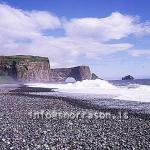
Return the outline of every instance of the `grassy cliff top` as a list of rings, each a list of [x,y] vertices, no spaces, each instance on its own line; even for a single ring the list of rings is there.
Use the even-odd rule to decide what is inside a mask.
[[[5,62],[6,61],[8,63],[14,61],[18,63],[18,62],[27,60],[31,62],[39,62],[44,61],[48,62],[50,60],[46,57],[35,56],[29,55],[16,55],[12,56],[0,56],[0,62]]]

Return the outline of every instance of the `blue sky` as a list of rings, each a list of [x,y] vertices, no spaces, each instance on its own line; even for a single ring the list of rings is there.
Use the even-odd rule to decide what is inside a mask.
[[[150,1],[146,0],[143,1],[139,0],[23,0],[19,1],[15,0],[0,0],[0,43],[1,47],[0,52],[1,55],[28,54],[45,56],[49,57],[52,67],[68,67],[78,65],[89,65],[92,71],[94,72],[102,78],[107,79],[119,79],[125,75],[130,74],[138,78],[150,78],[150,71],[149,67],[150,63],[150,15],[149,11]]]

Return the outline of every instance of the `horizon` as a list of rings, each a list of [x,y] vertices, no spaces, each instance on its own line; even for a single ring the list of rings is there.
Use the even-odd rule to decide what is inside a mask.
[[[78,1],[73,0],[71,1],[62,0],[61,2],[57,0],[53,1],[48,0],[35,2],[34,0],[23,0],[20,2],[13,0],[0,0],[0,55],[34,55],[44,57],[48,57],[52,68],[70,67],[83,65],[90,66],[92,72],[93,72],[101,78],[108,80],[120,79],[128,74],[131,75],[137,79],[150,79],[150,71],[149,67],[150,61],[150,48],[149,44],[150,38],[150,21],[149,6],[150,2],[146,1],[142,2],[139,0],[123,0],[119,2],[115,1],[104,0],[100,1],[96,0]]]

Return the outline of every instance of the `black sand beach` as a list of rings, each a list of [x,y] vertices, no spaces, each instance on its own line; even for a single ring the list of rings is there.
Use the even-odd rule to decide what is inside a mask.
[[[105,107],[99,107],[74,98],[60,97],[54,94],[53,95],[46,96],[38,94],[39,95],[34,95],[34,93],[43,92],[49,89],[32,89],[25,87],[15,90],[15,88],[6,88],[1,88],[0,101],[0,149],[5,150],[46,150],[50,149],[55,150],[70,150],[74,149],[83,150],[81,149],[88,150],[128,150],[146,150],[150,149],[150,120],[148,114],[138,114],[133,111],[125,109],[112,109]]]

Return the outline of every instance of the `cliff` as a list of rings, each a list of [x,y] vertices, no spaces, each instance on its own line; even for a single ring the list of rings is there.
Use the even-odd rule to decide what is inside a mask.
[[[77,81],[81,81],[87,79],[89,79],[90,80],[92,76],[91,73],[89,66],[76,66],[78,67],[67,68],[63,68],[51,69],[50,78],[51,76],[51,81],[54,82],[64,82],[68,77],[72,77],[73,78]]]
[[[13,81],[30,82],[65,82],[66,79],[70,77],[74,78],[76,81],[80,81],[88,79],[88,80],[93,79],[97,79],[98,77],[94,74],[91,73],[89,66],[80,66],[69,68],[62,68],[50,69],[50,65],[49,60],[48,58],[44,57],[25,55],[17,55],[15,56],[0,56],[0,78],[3,77],[7,80],[11,78]]]
[[[50,71],[50,67],[48,58],[36,56],[30,56],[19,55],[15,56],[0,56],[0,76],[10,77],[14,80],[16,81],[31,82],[31,81],[34,82],[34,81],[39,82],[46,82],[50,80],[50,75],[49,77]]]

